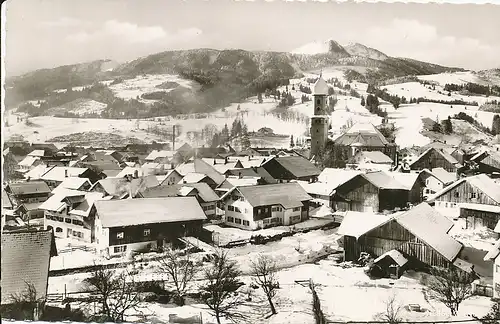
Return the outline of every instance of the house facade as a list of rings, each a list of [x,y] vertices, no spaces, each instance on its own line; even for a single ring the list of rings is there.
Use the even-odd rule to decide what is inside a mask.
[[[223,219],[226,225],[247,230],[255,230],[273,226],[284,225],[292,225],[303,221],[309,219],[309,202],[312,198],[302,188],[298,183],[284,183],[281,184],[235,187],[221,197],[223,203],[224,213]]]
[[[97,201],[96,206],[95,230],[96,236],[96,245],[100,253],[109,256],[121,255],[133,251],[156,249],[175,244],[177,239],[184,236],[199,236],[202,230],[202,224],[207,218],[195,197],[166,197],[164,198],[142,198],[121,200]]]
[[[459,205],[460,211],[460,218],[464,218],[466,221],[466,229],[479,229],[485,227],[491,230],[500,229],[500,227],[496,228],[500,219],[500,206],[487,205],[479,204],[472,204],[466,203]]]
[[[460,210],[459,211],[460,204],[480,204],[497,206],[500,205],[500,185],[499,185],[486,175],[481,174],[474,176],[460,179],[434,195],[429,201],[434,204],[436,208],[449,215],[459,216]]]
[[[311,161],[299,156],[285,156],[281,157],[277,157],[271,158],[262,164],[262,167],[270,174],[272,178],[284,181],[296,180],[305,181],[313,181],[318,178],[318,177],[321,172]]]
[[[443,149],[439,149],[432,147],[430,147],[417,158],[410,166],[411,170],[422,170],[427,169],[431,170],[434,168],[442,168],[449,172],[456,173],[463,169],[463,165],[461,164],[452,156]]]

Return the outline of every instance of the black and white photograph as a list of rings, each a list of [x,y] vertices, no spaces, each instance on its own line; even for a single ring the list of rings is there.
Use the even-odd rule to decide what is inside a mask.
[[[301,0],[9,0],[1,3],[1,107],[2,177],[0,314],[2,322],[17,323],[338,324],[433,324],[442,323],[491,324],[500,323],[500,1],[404,2]]]

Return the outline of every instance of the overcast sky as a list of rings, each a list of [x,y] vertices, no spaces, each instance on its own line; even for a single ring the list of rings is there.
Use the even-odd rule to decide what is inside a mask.
[[[122,62],[153,53],[168,50],[204,47],[221,49],[234,48],[255,50],[291,51],[307,43],[333,38],[342,44],[357,42],[376,48],[391,56],[407,57],[450,66],[457,66],[472,69],[500,68],[500,5],[452,4],[355,3],[287,2],[212,0],[208,1],[194,0],[185,1],[175,0],[9,0],[6,9],[6,75],[15,75],[36,69],[106,58]]]

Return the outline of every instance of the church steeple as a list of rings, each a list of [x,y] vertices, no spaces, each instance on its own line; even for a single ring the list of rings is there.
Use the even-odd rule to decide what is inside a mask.
[[[311,127],[310,131],[311,135],[311,157],[319,155],[325,146],[328,138],[329,117],[327,114],[327,98],[329,91],[329,87],[325,80],[322,78],[322,70],[318,79],[315,83],[313,88],[314,106],[314,115],[311,119]]]

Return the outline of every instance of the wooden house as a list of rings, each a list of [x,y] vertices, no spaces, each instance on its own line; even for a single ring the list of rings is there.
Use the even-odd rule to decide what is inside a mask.
[[[96,220],[95,224],[96,242],[98,249],[102,254],[112,256],[136,251],[153,249],[175,244],[178,238],[186,236],[199,236],[202,230],[202,224],[207,219],[200,205],[195,197],[165,197],[163,198],[143,198],[120,200],[99,201],[95,202],[96,210]]]
[[[21,216],[23,220],[27,220],[43,218],[43,211],[39,208],[41,204],[49,198],[51,191],[45,182],[41,181],[29,181],[25,182],[11,183],[4,188],[14,206],[17,214]]]
[[[348,212],[344,218],[337,232],[343,236],[344,256],[346,261],[357,261],[362,251],[366,252],[375,257],[379,257],[392,250],[396,250],[409,260],[411,267],[418,268],[429,266],[445,267],[455,262],[462,248],[462,244],[453,239],[448,233],[454,223],[440,214],[426,203],[422,203],[404,213],[392,217]]]
[[[500,230],[499,219],[500,221],[500,206],[469,203],[464,203],[459,205],[460,211],[460,218],[464,218],[466,221],[466,229],[477,229],[485,227],[491,230]]]
[[[500,185],[486,175],[480,173],[479,175],[463,178],[453,183],[437,193],[428,200],[431,203],[442,212],[451,215],[458,217],[459,213],[459,205],[464,203],[481,204],[499,206],[500,204]]]
[[[431,170],[435,168],[442,168],[449,172],[459,172],[463,169],[463,165],[459,163],[456,159],[443,149],[439,149],[431,147],[425,151],[416,159],[410,165],[411,170],[420,170],[427,169]]]
[[[499,298],[500,296],[500,238],[491,248],[488,252],[484,257],[484,261],[493,261],[493,294],[492,298]]]
[[[334,204],[333,209],[341,211],[379,212],[386,210],[392,210],[406,208],[408,204],[409,192],[405,186],[395,180],[385,172],[380,171],[376,172],[371,172],[364,174],[360,174],[356,176],[337,187],[335,195],[333,199]]]
[[[303,157],[295,156],[285,156],[283,157],[273,157],[262,164],[262,167],[275,179],[286,181],[294,180],[309,181],[315,181],[321,172],[313,163]]]
[[[278,225],[293,225],[309,218],[309,202],[312,198],[302,188],[298,183],[286,183],[235,187],[222,196],[221,199],[225,211],[224,220],[226,225],[248,230],[255,230]]]

